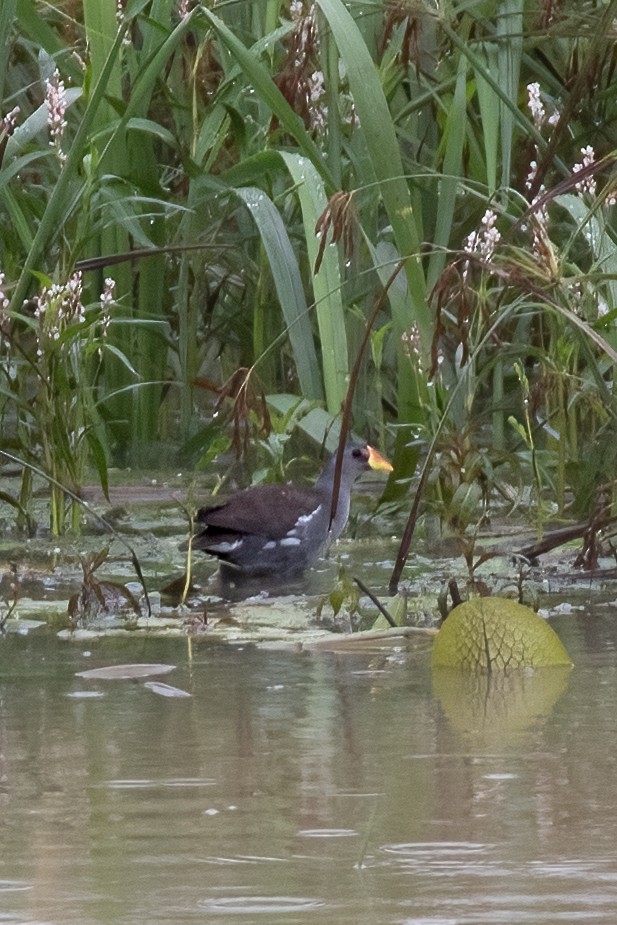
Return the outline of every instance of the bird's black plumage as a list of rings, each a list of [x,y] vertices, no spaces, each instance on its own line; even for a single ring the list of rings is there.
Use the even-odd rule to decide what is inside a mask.
[[[200,508],[196,518],[199,529],[192,541],[192,547],[218,557],[223,565],[245,575],[263,575],[284,576],[300,572],[314,563],[340,534],[346,525],[349,513],[351,487],[361,472],[370,468],[392,470],[390,464],[375,450],[365,445],[348,445],[344,453],[336,515],[330,525],[331,507],[335,468],[335,455],[330,459],[313,487],[303,488],[290,484],[271,484],[245,489],[219,504]]]

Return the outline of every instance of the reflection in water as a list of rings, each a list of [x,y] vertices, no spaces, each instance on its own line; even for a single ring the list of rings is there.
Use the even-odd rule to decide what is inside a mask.
[[[347,925],[475,923],[613,922],[617,921],[617,797],[611,785],[617,765],[617,668],[605,645],[595,653],[574,637],[567,642],[577,666],[561,687],[534,697],[530,721],[530,688],[501,690],[494,716],[517,718],[511,732],[497,739],[491,724],[471,740],[454,728],[451,718],[467,696],[450,688],[432,690],[429,644],[414,641],[397,653],[308,654],[195,644],[192,661],[182,641],[100,641],[88,659],[79,648],[17,637],[0,642],[0,920],[4,924],[127,925],[263,921]],[[181,699],[156,697],[138,681],[89,681],[99,698],[70,696],[86,689],[76,670],[130,660],[176,664],[168,680],[193,696]],[[607,616],[606,633],[614,639],[617,631]]]
[[[453,728],[477,743],[506,745],[542,718],[549,716],[558,699],[566,690],[571,672],[570,666],[557,666],[531,671],[520,669],[507,673],[497,672],[490,674],[447,668],[433,668],[433,692],[440,702]]]

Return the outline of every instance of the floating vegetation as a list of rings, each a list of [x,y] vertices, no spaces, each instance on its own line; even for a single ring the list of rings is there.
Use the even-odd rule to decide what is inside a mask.
[[[144,683],[144,687],[156,694],[164,697],[174,699],[190,698],[192,695],[188,692],[183,690],[161,682],[149,681]]]
[[[456,668],[475,673],[509,672],[516,670],[571,665],[571,659],[557,635],[547,622],[530,609],[510,600],[493,597],[473,598],[454,608],[443,624],[435,638],[432,656],[433,668]]]
[[[92,680],[114,680],[137,679],[157,675],[166,674],[174,670],[176,666],[164,664],[128,664],[124,665],[120,664],[91,669],[76,673],[76,677]]]

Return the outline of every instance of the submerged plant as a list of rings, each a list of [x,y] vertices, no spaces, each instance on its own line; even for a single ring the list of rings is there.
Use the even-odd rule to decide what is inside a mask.
[[[142,614],[139,602],[127,587],[119,583],[100,578],[96,574],[97,570],[106,562],[110,549],[106,547],[98,552],[80,557],[83,575],[82,588],[71,596],[68,606],[68,615],[72,629],[86,628],[98,621],[108,621],[119,617],[125,622],[130,619],[134,620]]]

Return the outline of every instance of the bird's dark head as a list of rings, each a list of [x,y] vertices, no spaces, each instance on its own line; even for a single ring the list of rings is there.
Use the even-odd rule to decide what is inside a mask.
[[[363,468],[391,472],[393,468],[390,462],[374,448],[368,445],[352,445],[350,451],[352,458]]]
[[[393,468],[389,461],[373,448],[365,444],[348,444],[343,454],[341,473],[341,484],[344,490],[349,491],[354,481],[362,472],[373,469],[390,472]],[[337,453],[334,453],[321,474],[316,484],[318,488],[331,492],[335,474]]]

